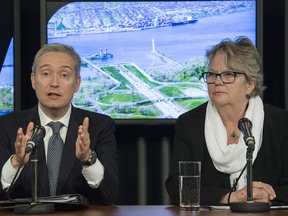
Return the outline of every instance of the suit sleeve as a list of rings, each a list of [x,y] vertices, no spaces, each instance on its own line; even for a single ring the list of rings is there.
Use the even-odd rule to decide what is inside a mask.
[[[274,204],[281,204],[288,205],[288,162],[287,158],[288,152],[288,114],[287,110],[275,110],[270,106],[266,106],[265,113],[266,117],[265,119],[266,123],[264,127],[264,134],[265,146],[268,146],[265,148],[265,161],[261,164],[265,169],[265,174],[270,176],[269,182],[274,189],[276,193],[276,197],[273,201]],[[270,160],[266,162],[268,156]],[[259,172],[260,168],[255,172]],[[266,175],[265,178],[269,178]]]
[[[0,171],[2,175],[2,170],[4,165],[10,157],[11,155],[15,153],[14,147],[12,143],[16,142],[15,141],[16,137],[16,131],[15,133],[13,139],[14,137],[14,142],[12,140],[11,136],[8,135],[6,128],[4,125],[7,125],[8,129],[14,132],[16,130],[13,128],[11,128],[11,124],[9,125],[7,124],[6,119],[2,116],[0,119],[0,153],[1,151],[0,158]],[[0,180],[1,188],[1,199],[6,197],[1,181]]]
[[[95,150],[97,154],[98,159],[100,160],[104,167],[104,177],[101,183],[100,188],[101,193],[103,197],[104,204],[109,205],[113,204],[117,197],[118,191],[118,158],[117,153],[116,140],[114,135],[115,129],[115,124],[113,120],[107,117],[103,123],[104,125],[95,144]]]
[[[202,165],[201,178],[201,191],[200,200],[201,204],[211,204],[218,205],[221,197],[230,191],[229,176],[216,170],[213,164],[207,149],[204,136],[204,113],[205,109],[202,108],[197,114],[180,116],[177,121],[175,127],[175,132],[172,149],[172,154],[169,173],[165,186],[173,204],[175,205],[179,205],[179,172],[178,161],[201,161]]]
[[[192,149],[193,149],[191,145],[190,135],[192,131],[188,131],[192,128],[189,126],[187,126],[187,118],[180,116],[177,121],[175,127],[175,132],[172,149],[172,155],[170,165],[169,174],[165,184],[168,193],[170,197],[173,204],[178,205],[179,205],[179,169],[178,165],[179,161],[183,161],[187,160],[188,161],[195,160],[197,159],[192,157]]]

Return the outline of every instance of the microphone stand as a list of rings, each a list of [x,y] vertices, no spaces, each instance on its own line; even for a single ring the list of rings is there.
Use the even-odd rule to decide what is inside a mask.
[[[254,142],[249,144],[247,144],[247,150],[246,154],[247,166],[247,202],[231,202],[230,205],[230,210],[233,212],[266,212],[270,211],[270,203],[266,202],[254,202],[253,199],[253,194],[252,165],[253,153],[255,146]]]
[[[38,163],[38,159],[36,157],[36,146],[35,146],[32,151],[30,157],[31,157],[32,169],[31,177],[32,195],[32,202],[28,205],[24,204],[26,205],[20,204],[17,208],[17,204],[14,209],[14,213],[18,213],[27,214],[31,213],[35,214],[42,213],[50,213],[55,212],[55,208],[53,203],[42,203],[38,200],[37,191],[37,186],[38,171],[37,167]]]

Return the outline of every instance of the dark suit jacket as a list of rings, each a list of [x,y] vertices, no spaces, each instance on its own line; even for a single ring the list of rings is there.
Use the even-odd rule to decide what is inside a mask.
[[[183,160],[193,160],[202,162],[201,189],[201,204],[210,204],[218,205],[221,197],[230,191],[230,184],[229,175],[218,171],[214,166],[206,145],[204,134],[204,125],[207,102],[194,110],[189,111],[179,117],[175,126],[175,131],[169,175],[166,181],[166,188],[172,200],[173,204],[179,205],[178,166],[178,161]],[[261,181],[272,185],[277,195],[275,202],[284,202],[288,205],[288,116],[288,111],[265,104],[264,107],[265,116],[262,146],[254,163],[252,168],[254,181]]]
[[[60,167],[60,171],[57,189],[57,194],[68,194],[77,193],[82,195],[89,199],[92,204],[96,204],[107,205],[111,204],[115,201],[118,189],[117,149],[114,134],[115,127],[114,122],[110,117],[96,113],[72,107],[72,110],[67,133]],[[89,117],[89,131],[91,143],[90,148],[97,153],[97,157],[104,166],[104,178],[99,188],[95,189],[91,188],[82,174],[81,175],[82,166],[80,162],[76,157],[75,152],[75,147],[77,136],[78,127],[83,121],[84,117]],[[25,133],[28,124],[31,120],[35,125],[40,124],[37,106],[33,108],[25,111],[11,113],[0,117],[0,170],[10,156],[15,153],[15,149],[14,145],[18,128],[22,127]],[[38,160],[38,197],[45,196],[49,196],[49,190],[48,177],[44,147],[44,143],[37,144],[37,151],[35,155]],[[24,167],[11,192],[11,198],[18,198],[20,197],[31,198],[31,162],[28,162]]]

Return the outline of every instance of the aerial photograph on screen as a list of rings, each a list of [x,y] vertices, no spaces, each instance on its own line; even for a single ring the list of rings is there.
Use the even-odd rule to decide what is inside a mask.
[[[1,68],[0,66],[0,115],[3,115],[13,111],[14,109],[14,66],[13,43],[13,39],[12,39],[5,57],[5,58]]]
[[[179,115],[204,103],[208,100],[207,85],[201,78],[201,73],[207,71],[207,63],[205,57],[206,49],[226,38],[234,38],[241,35],[247,36],[256,44],[256,0],[250,1],[153,1],[83,2],[72,2],[53,12],[51,17],[47,18],[47,43],[59,42],[71,45],[80,55],[82,60],[81,71],[82,81],[80,91],[74,95],[73,104],[78,107],[108,115],[115,119],[176,119]],[[47,11],[53,7],[53,2],[47,2]]]

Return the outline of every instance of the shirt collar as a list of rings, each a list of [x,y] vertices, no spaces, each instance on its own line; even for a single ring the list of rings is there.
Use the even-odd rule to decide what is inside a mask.
[[[38,111],[41,124],[41,125],[45,126],[52,121],[54,120],[50,118],[43,112],[43,111],[40,106],[39,104],[38,106]],[[72,108],[71,103],[69,107],[69,108],[65,115],[61,118],[57,121],[59,121],[64,125],[67,127],[68,127],[69,121],[71,114]]]

